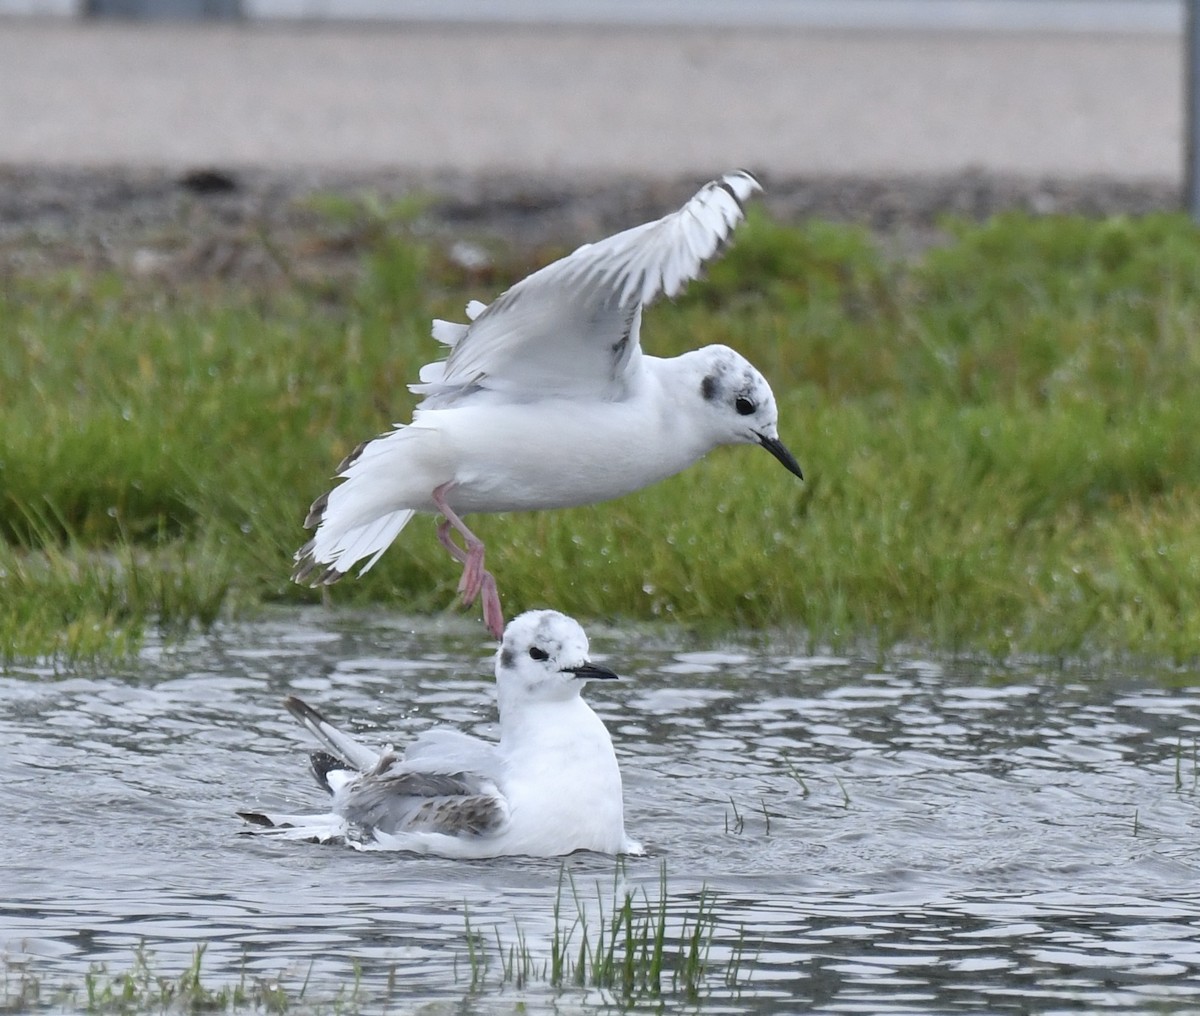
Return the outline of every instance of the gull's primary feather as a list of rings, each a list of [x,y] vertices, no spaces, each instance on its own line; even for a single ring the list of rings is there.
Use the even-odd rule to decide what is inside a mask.
[[[283,701],[286,709],[334,756],[350,766],[361,771],[373,769],[380,761],[380,753],[364,745],[356,739],[332,725],[316,710],[295,696],[290,696]]]

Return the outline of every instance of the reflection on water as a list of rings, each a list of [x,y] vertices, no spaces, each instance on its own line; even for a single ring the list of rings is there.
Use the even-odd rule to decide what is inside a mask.
[[[742,933],[753,962],[736,991],[714,980],[712,1008],[794,1011],[798,1002],[826,1011],[1047,1010],[1072,1005],[1140,1013],[1200,1006],[1200,817],[1195,743],[1200,733],[1200,693],[1132,676],[1102,676],[1084,671],[1006,673],[916,659],[885,666],[758,645],[702,653],[593,629],[593,649],[629,680],[586,691],[613,734],[626,778],[627,828],[652,854],[627,862],[627,880],[656,898],[660,863],[666,863],[672,912],[684,915],[706,885],[716,893],[715,961],[730,955]],[[560,861],[516,858],[467,863],[248,837],[233,812],[247,806],[299,811],[322,803],[305,767],[306,736],[279,704],[292,691],[374,740],[400,742],[436,721],[495,736],[487,646],[469,625],[405,624],[314,611],[218,633],[173,649],[152,649],[125,671],[52,679],[0,678],[0,740],[6,765],[0,807],[6,825],[0,851],[0,946],[10,968],[78,982],[94,962],[122,971],[143,941],[165,971],[180,971],[203,941],[207,976],[218,982],[249,974],[344,986],[358,963],[368,998],[392,976],[407,1002],[455,1002],[466,995],[464,906],[474,927],[509,942],[518,927],[534,955],[548,955]],[[611,859],[578,854],[567,865],[589,899],[612,891]],[[501,1006],[563,1004],[544,986],[503,990]]]

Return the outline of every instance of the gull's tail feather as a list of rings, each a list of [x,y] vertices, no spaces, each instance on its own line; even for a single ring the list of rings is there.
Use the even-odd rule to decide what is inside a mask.
[[[367,559],[359,572],[360,576],[370,569],[416,513],[406,506],[421,497],[428,498],[428,490],[420,490],[420,468],[414,468],[414,456],[419,455],[421,436],[429,433],[425,428],[404,426],[358,445],[338,466],[338,475],[345,481],[318,497],[312,504],[303,524],[316,532],[295,554],[292,577],[297,583],[313,586],[330,585],[341,579],[359,561]]]
[[[441,319],[433,319],[431,334],[434,339],[452,349],[468,332],[468,325],[448,321]],[[485,310],[487,305],[477,300],[470,300],[466,306],[466,314],[469,320],[473,321]]]
[[[288,696],[284,701],[284,706],[325,748],[330,755],[356,771],[362,772],[375,768],[381,757],[381,753],[365,745],[329,722],[315,709],[295,696]],[[323,784],[327,786],[326,777],[331,769],[344,768],[333,764],[325,766],[323,772],[314,768]]]
[[[370,570],[415,514],[413,510],[406,509],[389,513],[368,523],[339,531],[329,524],[332,517],[327,514],[322,517],[324,524],[316,535],[296,552],[292,579],[299,584],[313,586],[331,585],[340,580],[357,561],[370,558],[359,572],[360,576]]]
[[[434,339],[452,349],[468,332],[468,326],[460,323],[451,322],[441,319],[433,319],[431,333]]]
[[[264,812],[238,811],[237,815],[255,828],[254,832],[284,839],[304,840],[323,843],[346,838],[347,822],[333,813],[312,815],[292,815]]]

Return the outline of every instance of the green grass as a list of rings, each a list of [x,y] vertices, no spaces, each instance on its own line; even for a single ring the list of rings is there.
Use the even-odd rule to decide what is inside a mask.
[[[647,350],[666,355],[713,341],[734,345],[763,369],[779,397],[782,435],[806,470],[801,484],[758,449],[722,449],[680,476],[617,502],[568,511],[474,518],[509,611],[548,604],[585,619],[668,620],[695,630],[787,629],[822,645],[921,643],[946,652],[1149,655],[1188,662],[1200,653],[1200,236],[1182,216],[1105,220],[1004,215],[982,225],[948,223],[949,242],[909,262],[888,261],[864,231],[817,222],[792,229],[755,214],[729,255],[680,301],[652,309],[642,327]],[[488,299],[532,264],[508,264],[484,284],[463,276],[439,251],[389,222],[374,230],[362,273],[348,284],[294,281],[264,294],[215,285],[167,291],[106,276],[15,276],[0,283],[0,658],[126,653],[153,625],[177,632],[269,603],[313,603],[320,595],[289,584],[290,553],[306,537],[298,522],[342,455],[358,441],[409,417],[413,401],[403,386],[438,352],[428,333],[430,316],[459,317],[466,298]],[[384,604],[409,613],[447,609],[458,571],[433,538],[433,520],[418,518],[364,580],[346,579],[331,592],[334,604]]]

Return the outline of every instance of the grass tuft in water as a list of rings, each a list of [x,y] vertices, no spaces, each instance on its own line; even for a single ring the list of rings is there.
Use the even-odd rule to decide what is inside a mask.
[[[1200,739],[1193,737],[1190,754],[1192,770],[1190,784],[1187,791],[1190,795],[1195,795],[1200,784]],[[1184,747],[1182,735],[1177,740],[1174,756],[1174,784],[1173,789],[1178,793],[1182,793],[1185,788],[1183,769]]]
[[[791,761],[785,755],[781,755],[780,758],[787,773],[797,784],[800,789],[802,798],[806,798],[811,794],[806,781]]]
[[[741,835],[744,828],[744,819],[739,810],[732,796],[729,796],[729,801],[732,812],[732,823],[730,820],[730,813],[726,811],[724,819],[724,830],[727,835],[731,832],[735,835]]]
[[[469,987],[471,991],[477,991],[483,986],[487,978],[488,968],[488,954],[485,942],[477,931],[471,926],[469,910],[464,902],[464,934],[467,947],[467,956],[470,979]],[[457,977],[457,957],[455,967],[455,973]]]
[[[135,949],[130,969],[111,975],[103,965],[94,965],[85,976],[82,988],[50,987],[25,967],[4,965],[4,993],[0,1012],[77,1011],[120,1014],[157,1012],[165,1014],[210,1012],[231,1013],[254,1012],[281,1013],[288,1010],[297,999],[290,998],[279,985],[260,981],[248,982],[244,972],[238,983],[216,987],[206,984],[201,975],[205,946],[196,947],[191,964],[178,976],[163,975],[156,970],[150,953],[143,945]]]
[[[565,866],[561,869],[546,955],[537,955],[520,926],[515,927],[515,939],[506,944],[499,926],[495,926],[495,954],[490,954],[485,939],[463,914],[471,991],[508,985],[520,988],[539,982],[560,991],[569,987],[598,989],[622,1004],[668,996],[693,1002],[708,995],[716,983],[736,991],[747,968],[744,933],[740,933],[721,966],[709,961],[718,925],[715,896],[705,887],[683,908],[671,904],[665,865],[661,866],[657,897],[627,889],[625,862],[618,862],[608,897],[597,883],[595,903],[584,900]],[[498,972],[494,984],[488,974],[494,967]]]
[[[248,978],[244,966],[239,981],[214,986],[203,977],[204,944],[196,947],[190,965],[176,976],[160,973],[149,950],[143,944],[135,949],[129,969],[111,974],[105,964],[94,964],[84,977],[82,987],[51,985],[20,963],[0,965],[0,1013],[79,1012],[125,1016],[154,1013],[164,1016],[201,1013],[336,1014],[359,1012],[363,1002],[361,963],[352,960],[352,982],[325,996],[313,997],[309,992],[312,964],[298,988],[288,989],[281,979]],[[393,998],[394,977],[388,981],[388,999]]]

